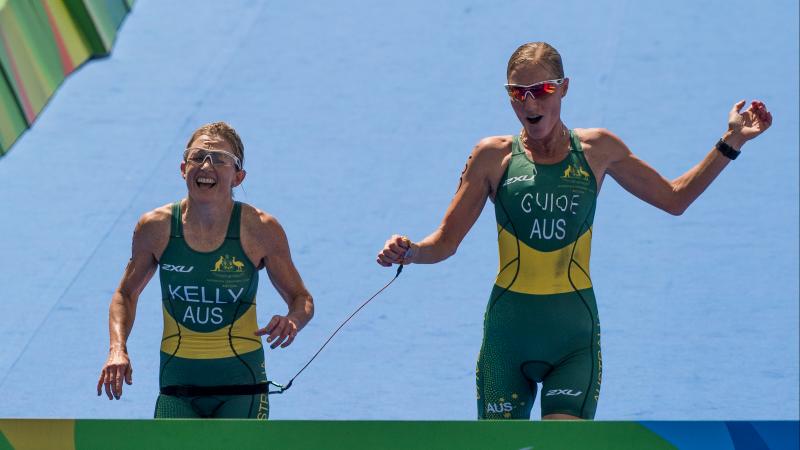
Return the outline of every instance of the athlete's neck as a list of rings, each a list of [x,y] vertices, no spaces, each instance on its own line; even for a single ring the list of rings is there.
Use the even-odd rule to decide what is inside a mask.
[[[234,202],[230,197],[224,200],[211,202],[200,202],[194,200],[188,195],[184,203],[184,222],[194,228],[200,230],[214,230],[219,227],[223,227],[227,225],[233,208]]]
[[[520,141],[523,147],[530,152],[534,160],[547,161],[563,159],[564,155],[569,152],[570,145],[569,134],[565,125],[559,121],[551,130],[547,135],[540,139],[531,138],[523,127],[520,136]]]

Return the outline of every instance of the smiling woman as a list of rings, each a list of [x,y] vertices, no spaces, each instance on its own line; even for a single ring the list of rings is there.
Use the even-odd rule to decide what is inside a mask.
[[[123,383],[132,384],[132,368],[125,344],[133,325],[138,297],[157,269],[160,277],[164,325],[160,356],[159,394],[155,412],[156,418],[268,418],[269,408],[265,358],[260,336],[266,335],[272,349],[289,346],[313,315],[313,300],[293,264],[285,232],[274,217],[250,205],[233,201],[232,189],[244,181],[246,173],[243,167],[244,147],[236,131],[225,123],[219,122],[199,127],[189,140],[180,169],[187,186],[187,197],[144,214],[134,232],[132,257],[112,298],[109,314],[110,352],[97,385],[97,394],[101,395],[103,386],[109,399],[120,399]],[[257,326],[256,301],[258,271],[266,269],[272,282],[289,307],[286,316],[275,315],[263,329]]]

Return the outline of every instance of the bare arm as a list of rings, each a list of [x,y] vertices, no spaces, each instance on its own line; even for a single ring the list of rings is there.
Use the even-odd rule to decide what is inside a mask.
[[[384,249],[378,254],[377,262],[386,267],[396,264],[433,264],[452,256],[479,216],[494,186],[502,159],[502,151],[508,144],[500,138],[488,138],[481,141],[473,150],[462,173],[458,188],[439,227],[431,234],[416,244],[396,234],[385,243]]]
[[[263,212],[259,212],[260,244],[264,253],[263,262],[271,282],[288,306],[288,312],[286,316],[274,315],[266,327],[256,331],[256,335],[260,336],[268,334],[267,343],[271,342],[271,348],[286,347],[293,342],[298,332],[312,319],[314,312],[313,298],[306,288],[299,273],[293,263],[287,238],[283,229],[276,219]]]
[[[680,215],[697,199],[731,161],[713,147],[703,160],[682,175],[671,181],[667,180],[654,169],[631,152],[620,139],[609,132],[603,130],[598,138],[597,148],[608,155],[608,173],[624,188],[639,198],[673,215]],[[772,117],[762,102],[753,102],[745,112],[739,113],[744,104],[744,100],[735,105],[729,114],[729,129],[723,136],[723,140],[738,151],[747,141],[759,135],[771,125]]]
[[[135,319],[138,297],[154,274],[157,267],[156,252],[160,240],[157,213],[148,213],[140,219],[134,232],[132,246],[132,256],[125,269],[121,282],[112,296],[109,312],[109,326],[110,346],[108,358],[101,372],[97,387],[98,396],[103,386],[109,399],[122,397],[122,379],[132,385],[132,368],[128,354],[126,344]]]

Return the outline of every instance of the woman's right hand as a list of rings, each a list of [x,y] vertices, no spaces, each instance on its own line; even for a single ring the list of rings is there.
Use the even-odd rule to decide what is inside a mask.
[[[112,349],[109,354],[108,359],[103,368],[97,386],[97,395],[101,396],[102,387],[105,386],[105,391],[110,401],[114,398],[119,400],[122,395],[122,384],[123,378],[128,385],[132,385],[132,367],[127,352],[121,349]]]
[[[396,234],[386,241],[383,249],[378,253],[376,262],[385,267],[389,267],[393,264],[401,264],[405,265],[413,262],[414,258],[418,252],[419,247],[408,239],[407,237]]]

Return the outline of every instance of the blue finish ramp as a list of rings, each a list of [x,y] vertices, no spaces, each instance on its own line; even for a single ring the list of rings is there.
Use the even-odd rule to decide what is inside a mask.
[[[603,388],[596,418],[620,420],[798,420],[798,3],[790,0],[754,4],[740,0],[701,2],[567,1],[538,4],[523,1],[291,2],[139,0],[123,25],[111,58],[86,65],[63,84],[35,125],[0,162],[1,247],[0,286],[0,418],[152,418],[157,382],[161,314],[156,280],[143,292],[129,347],[135,379],[119,402],[95,397],[95,385],[108,348],[107,305],[129,256],[131,232],[139,214],[185,195],[178,167],[188,134],[202,123],[224,119],[238,129],[245,143],[247,179],[235,197],[273,213],[287,230],[296,263],[317,303],[316,317],[289,348],[267,353],[268,375],[285,383],[347,315],[394,274],[374,264],[374,255],[392,232],[420,240],[439,224],[472,146],[482,137],[520,131],[503,89],[507,58],[520,43],[544,39],[560,49],[571,85],[562,113],[569,127],[606,127],[618,134],[635,153],[672,179],[698,162],[725,130],[728,109],[739,99],[762,99],[776,117],[773,129],[744,148],[744,152],[682,217],[672,217],[638,201],[608,179],[600,196],[595,225],[592,269],[603,330]],[[272,419],[474,420],[474,366],[481,340],[483,312],[497,267],[495,219],[489,206],[453,258],[435,266],[409,266],[394,285],[353,320],[283,396],[272,396]],[[259,293],[260,324],[286,307],[266,281]]]

